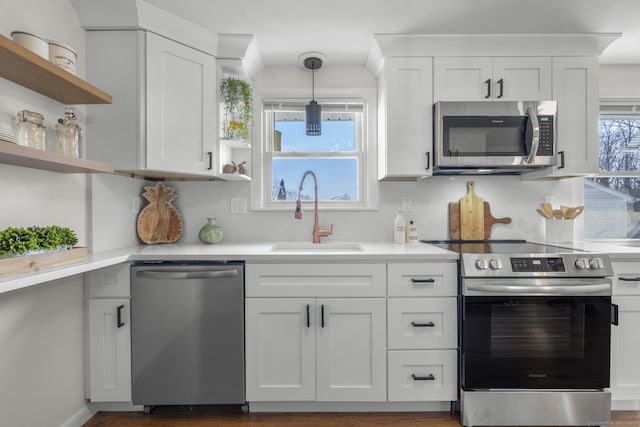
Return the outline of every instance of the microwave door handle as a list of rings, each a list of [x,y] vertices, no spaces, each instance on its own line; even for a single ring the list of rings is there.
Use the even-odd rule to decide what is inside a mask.
[[[539,137],[540,133],[539,122],[537,116],[535,107],[528,107],[527,112],[531,121],[532,125],[532,138],[531,149],[529,154],[526,160],[525,160],[527,164],[533,164],[534,160],[537,155],[539,144]]]

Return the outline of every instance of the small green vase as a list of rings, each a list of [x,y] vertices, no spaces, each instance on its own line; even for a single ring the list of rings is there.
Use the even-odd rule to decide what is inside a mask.
[[[200,229],[199,236],[200,241],[207,244],[215,244],[221,242],[223,238],[223,230],[216,223],[216,218],[207,218],[207,223]]]

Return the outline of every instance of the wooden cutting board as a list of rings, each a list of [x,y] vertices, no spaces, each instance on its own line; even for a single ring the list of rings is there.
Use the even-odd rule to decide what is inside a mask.
[[[459,203],[455,202],[451,202],[449,205],[449,238],[452,240],[461,240],[460,223],[460,210]],[[493,225],[497,223],[509,224],[512,221],[510,217],[496,218],[492,216],[489,202],[483,202],[484,212],[484,230],[482,240],[489,240],[491,235]]]
[[[475,193],[474,181],[468,181],[467,186],[468,190],[466,195],[459,199],[460,215],[460,232],[462,240],[484,240],[484,210],[483,199]]]

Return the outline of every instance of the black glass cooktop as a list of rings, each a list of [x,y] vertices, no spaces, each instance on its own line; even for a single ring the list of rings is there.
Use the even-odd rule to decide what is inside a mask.
[[[477,241],[463,240],[422,240],[423,243],[430,244],[448,250],[459,253],[509,254],[547,254],[570,253],[582,253],[583,251],[576,250],[572,248],[559,246],[548,245],[528,242],[524,240],[481,240]]]

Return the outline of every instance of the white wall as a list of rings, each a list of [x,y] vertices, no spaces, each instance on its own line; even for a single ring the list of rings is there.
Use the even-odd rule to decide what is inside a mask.
[[[16,427],[59,426],[85,406],[83,382],[83,295],[82,278],[78,276],[31,288],[0,295],[0,425]],[[10,226],[51,225],[55,224],[69,227],[77,233],[81,245],[87,244],[87,178],[83,175],[69,175],[0,164],[0,230]],[[0,33],[8,38],[13,30],[23,30],[68,44],[78,52],[78,75],[84,75],[85,38],[84,33],[69,0],[25,0],[19,3],[3,1],[0,16]],[[49,145],[54,141],[56,119],[63,116],[64,105],[0,78],[0,121],[15,124],[17,110],[28,109],[42,113],[45,117]],[[81,126],[84,122],[84,107],[76,108]]]
[[[618,99],[631,98],[640,99],[640,65],[636,64],[631,65],[617,64],[600,65],[600,96],[604,98],[614,98]]]

